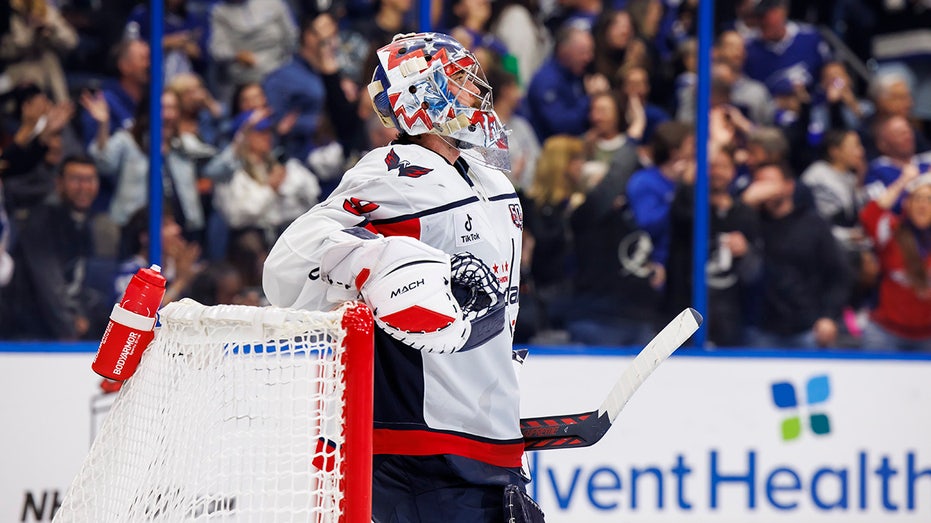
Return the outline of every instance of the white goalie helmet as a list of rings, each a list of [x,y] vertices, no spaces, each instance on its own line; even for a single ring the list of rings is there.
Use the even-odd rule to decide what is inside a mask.
[[[493,109],[492,91],[475,56],[452,37],[441,33],[397,34],[391,43],[377,50],[378,63],[368,88],[372,102],[383,124],[413,136],[430,133],[446,136],[456,141],[455,145],[462,149],[475,148],[488,163],[499,168],[507,168],[507,142],[505,128]]]

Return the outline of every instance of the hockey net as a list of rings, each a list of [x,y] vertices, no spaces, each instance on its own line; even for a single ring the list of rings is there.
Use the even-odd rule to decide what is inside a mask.
[[[266,307],[226,306],[206,307],[187,299],[162,308],[159,333],[145,352],[136,374],[126,381],[54,519],[61,522],[209,521],[262,522],[370,522],[371,472],[372,337],[371,316],[365,305],[349,304],[339,310],[325,313]]]

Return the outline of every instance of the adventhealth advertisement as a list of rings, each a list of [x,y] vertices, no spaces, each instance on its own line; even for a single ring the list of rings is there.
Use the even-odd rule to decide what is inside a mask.
[[[870,522],[931,522],[931,359],[901,360],[809,357],[771,358],[744,354],[740,357],[675,356],[661,366],[634,396],[605,437],[593,447],[535,452],[527,456],[534,478],[529,489],[544,508],[549,523],[648,522]],[[50,521],[86,454],[114,396],[102,394],[90,366],[93,353],[12,353],[0,349],[0,392],[5,430],[0,431],[0,522]],[[589,350],[573,355],[551,355],[551,349],[534,348],[521,373],[523,417],[587,412],[597,408],[632,357]]]
[[[673,522],[689,521],[741,522],[830,521],[857,522],[931,522],[931,362],[828,358],[694,357],[677,356],[663,364],[634,396],[606,436],[592,448],[538,451],[528,457],[534,480],[530,489],[544,509],[548,522]],[[531,355],[522,373],[523,416],[571,414],[596,409],[631,358]]]

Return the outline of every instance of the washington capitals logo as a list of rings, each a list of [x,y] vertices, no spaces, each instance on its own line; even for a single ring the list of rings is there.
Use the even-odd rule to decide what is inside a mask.
[[[389,171],[397,169],[399,170],[399,176],[403,176],[417,178],[426,174],[432,171],[431,169],[415,165],[411,165],[409,161],[405,160],[401,160],[392,147],[385,159],[385,161]]]
[[[353,197],[344,200],[343,207],[344,210],[352,214],[359,216],[372,212],[379,208],[378,204],[365,200],[363,200]]]

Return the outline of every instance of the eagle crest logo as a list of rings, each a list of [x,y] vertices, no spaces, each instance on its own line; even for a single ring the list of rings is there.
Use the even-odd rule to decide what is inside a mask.
[[[433,169],[423,167],[415,165],[411,165],[409,161],[405,160],[401,160],[392,147],[385,159],[389,172],[396,169],[399,170],[399,176],[403,176],[417,178],[427,174],[433,170]]]

